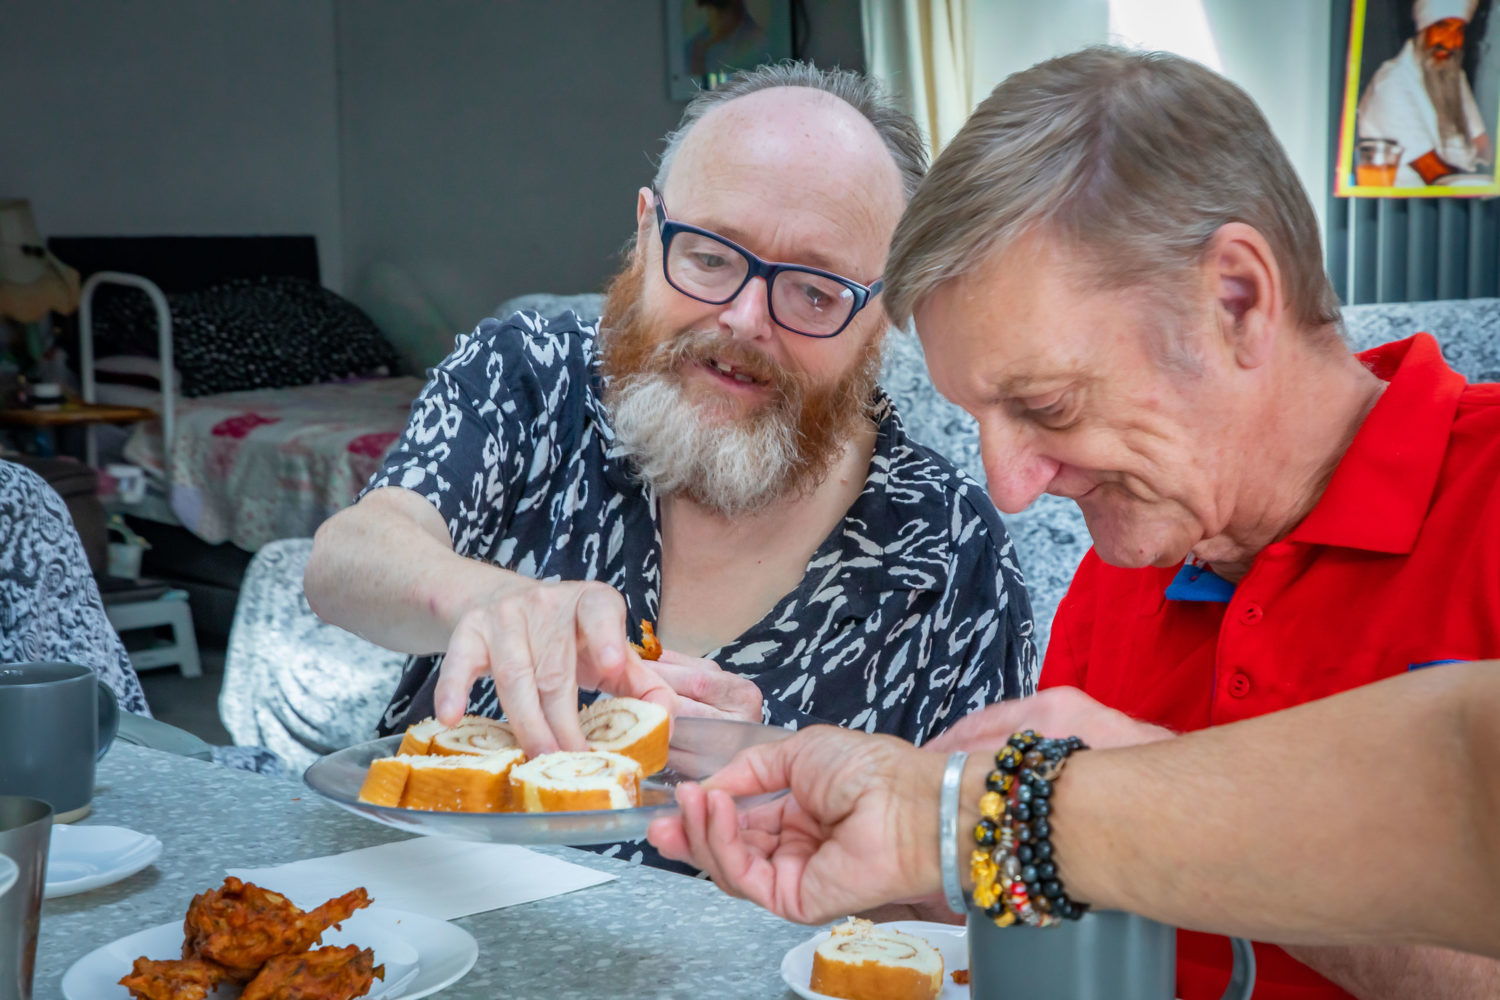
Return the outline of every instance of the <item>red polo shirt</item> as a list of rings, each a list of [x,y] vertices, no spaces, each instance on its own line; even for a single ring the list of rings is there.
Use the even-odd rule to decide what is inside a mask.
[[[1315,508],[1287,537],[1261,550],[1236,588],[1170,601],[1165,593],[1180,569],[1118,569],[1088,552],[1058,610],[1041,680],[1042,687],[1071,685],[1137,718],[1186,731],[1258,716],[1443,661],[1500,657],[1500,384],[1471,385],[1445,364],[1436,341],[1422,334],[1359,355],[1389,386],[1364,421]],[[1179,993],[1184,1000],[1217,1000],[1227,982],[1231,961],[1226,938],[1183,932],[1179,938]],[[1348,994],[1274,946],[1258,945],[1257,1000],[1348,998]]]

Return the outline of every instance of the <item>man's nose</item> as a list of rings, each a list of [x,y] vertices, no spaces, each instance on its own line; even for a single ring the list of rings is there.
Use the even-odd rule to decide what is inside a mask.
[[[997,508],[1006,513],[1015,514],[1025,509],[1041,495],[1058,473],[1059,463],[1040,454],[1024,440],[1024,432],[1014,428],[982,425],[980,431],[981,456],[985,471],[988,491]]]
[[[756,277],[749,280],[734,298],[726,304],[720,316],[721,321],[737,339],[760,339],[770,335],[774,324],[770,314],[767,282],[762,278]]]

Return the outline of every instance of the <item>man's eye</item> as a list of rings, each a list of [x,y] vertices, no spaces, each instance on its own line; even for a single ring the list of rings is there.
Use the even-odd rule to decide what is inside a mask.
[[[700,268],[707,270],[717,269],[725,266],[728,262],[726,258],[721,255],[710,253],[704,253],[700,252],[692,255],[695,262]]]
[[[818,309],[826,308],[832,302],[832,297],[818,287],[808,284],[804,284],[799,287],[800,292],[808,305]]]
[[[1028,403],[1025,410],[1027,416],[1044,426],[1058,428],[1071,418],[1072,398],[1070,394],[1063,393],[1053,396],[1045,397]]]

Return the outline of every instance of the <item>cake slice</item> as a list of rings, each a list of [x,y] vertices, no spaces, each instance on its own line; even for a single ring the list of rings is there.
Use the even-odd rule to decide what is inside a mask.
[[[616,753],[601,751],[565,752],[542,755],[515,767],[510,773],[513,800],[517,809],[530,812],[574,811],[628,808],[638,804],[641,767],[634,759]]]
[[[397,750],[397,755],[424,755],[429,753],[430,744],[434,736],[445,728],[433,718],[429,718],[408,727]]]
[[[371,762],[358,796],[360,801],[387,807],[399,807],[411,770],[410,757],[399,756],[379,758]]]
[[[878,926],[866,920],[852,918],[844,924],[833,927],[829,939],[818,946],[814,954],[810,986],[813,991],[844,1000],[935,1000],[943,988],[944,963],[940,952],[923,938]]]
[[[412,756],[403,759],[410,768],[400,802],[402,808],[438,811],[487,812],[507,811],[511,809],[510,775],[514,767],[526,759],[520,749],[504,749],[482,755]]]
[[[516,748],[519,744],[507,723],[483,717],[466,716],[457,726],[437,732],[431,739],[429,753],[442,756],[465,755],[481,755],[496,751]]]
[[[590,749],[618,753],[638,761],[645,775],[653,774],[665,767],[668,760],[670,723],[667,709],[650,702],[625,697],[619,698],[602,698],[580,712],[580,726]]]

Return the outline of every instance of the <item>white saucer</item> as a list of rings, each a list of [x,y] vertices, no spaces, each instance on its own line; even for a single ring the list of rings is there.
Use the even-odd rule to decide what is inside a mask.
[[[430,995],[457,981],[471,969],[478,957],[478,943],[467,931],[446,922],[415,913],[372,906],[341,922],[342,929],[329,928],[317,946],[354,944],[373,949],[376,964],[385,964],[385,981],[375,980],[368,995],[369,1000],[412,1000]],[[182,957],[183,923],[178,919],[119,939],[87,954],[68,969],[60,982],[65,1000],[128,1000],[129,994],[117,981],[130,972],[137,957],[161,959]],[[227,987],[209,995],[213,997],[237,995],[238,987]]]
[[[956,970],[969,968],[965,926],[923,921],[895,921],[881,924],[877,926],[915,935],[924,939],[940,951],[944,962],[944,984],[937,1000],[969,1000],[970,986],[954,984],[951,974]],[[788,987],[806,1000],[829,1000],[826,995],[809,989],[815,949],[830,937],[830,931],[826,929],[788,951],[781,962],[781,974]]]
[[[52,827],[44,894],[47,899],[79,893],[110,884],[130,876],[153,862],[162,853],[162,843],[155,837],[122,827],[97,825],[73,826],[57,824]]]

